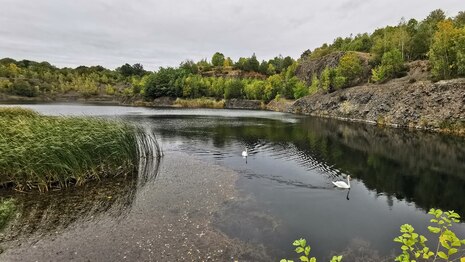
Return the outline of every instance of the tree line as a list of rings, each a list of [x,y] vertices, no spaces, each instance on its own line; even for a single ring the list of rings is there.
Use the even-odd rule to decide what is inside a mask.
[[[0,59],[0,92],[15,95],[32,97],[42,95],[77,94],[86,97],[99,95],[122,96],[135,96],[153,99],[161,96],[195,98],[206,96],[222,99],[240,98],[270,101],[278,96],[290,99],[296,99],[319,91],[328,92],[355,85],[364,72],[360,53],[368,53],[371,70],[370,82],[382,83],[390,79],[405,75],[407,69],[404,63],[415,60],[429,60],[434,80],[447,79],[465,76],[465,12],[459,12],[455,17],[447,18],[441,9],[432,11],[423,21],[401,19],[398,25],[376,29],[372,34],[365,33],[343,38],[338,36],[330,45],[326,43],[312,50],[305,51],[298,60],[280,55],[268,60],[259,61],[254,53],[249,57],[240,57],[236,62],[219,52],[214,53],[211,58],[198,61],[186,60],[176,67],[162,67],[153,72],[146,71],[141,64],[125,64],[113,70],[98,66],[80,66],[76,68],[58,68],[46,62],[37,62],[26,60],[19,61],[9,58]],[[335,52],[345,52],[336,65],[314,75],[308,85],[295,75],[301,61],[319,59]]]

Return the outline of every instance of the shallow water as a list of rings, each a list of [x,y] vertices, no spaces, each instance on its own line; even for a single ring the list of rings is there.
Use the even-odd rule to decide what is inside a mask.
[[[184,109],[158,109],[112,106],[42,104],[44,105],[24,105],[45,114],[61,115],[116,116],[152,129],[166,155],[177,151],[193,155],[205,161],[221,165],[234,170],[241,174],[235,186],[240,192],[243,200],[225,203],[221,212],[216,215],[215,225],[229,236],[251,243],[263,243],[272,257],[279,258],[293,255],[291,242],[296,238],[305,237],[312,247],[312,254],[323,258],[335,253],[357,256],[357,251],[376,259],[392,255],[393,250],[399,247],[391,240],[397,235],[400,224],[409,223],[424,234],[429,217],[426,213],[429,208],[440,208],[444,210],[455,210],[465,218],[465,139],[457,137],[414,131],[401,130],[272,112],[239,110]],[[352,177],[350,191],[335,189],[330,181],[345,180],[348,174]],[[465,236],[465,225],[461,224],[455,227],[460,236]],[[240,155],[246,146],[249,151],[249,157],[245,159]],[[132,193],[137,198],[138,190]],[[116,217],[125,212],[117,212]]]

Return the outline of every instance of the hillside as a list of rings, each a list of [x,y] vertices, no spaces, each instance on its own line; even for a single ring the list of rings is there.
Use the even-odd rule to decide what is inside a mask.
[[[330,94],[322,92],[299,99],[288,110],[289,112],[316,116],[336,118],[352,121],[359,121],[382,125],[448,131],[465,134],[465,78],[433,82],[429,79],[431,75],[428,69],[428,63],[424,61],[417,61],[409,64],[410,69],[405,77],[392,80],[382,84],[364,84],[346,89],[338,90]]]

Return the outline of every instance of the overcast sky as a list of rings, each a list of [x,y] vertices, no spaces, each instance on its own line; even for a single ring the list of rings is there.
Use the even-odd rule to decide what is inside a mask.
[[[236,60],[242,56],[251,56],[254,51],[259,59],[268,59],[280,54],[297,58],[305,49],[312,49],[339,36],[348,36],[352,33],[370,32],[379,27],[398,24],[400,17],[422,19],[433,10],[439,8],[444,10],[448,16],[454,16],[465,7],[463,0],[335,0],[328,1],[312,0],[132,0],[0,0],[0,57],[46,61],[58,66],[102,65],[111,69],[126,63],[142,63],[146,69],[154,70],[161,66],[175,66],[187,59],[198,60],[211,57],[214,52],[219,51]]]

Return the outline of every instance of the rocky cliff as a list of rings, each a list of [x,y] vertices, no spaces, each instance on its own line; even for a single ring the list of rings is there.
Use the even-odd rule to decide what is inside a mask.
[[[320,76],[322,72],[325,68],[334,68],[338,66],[340,60],[347,52],[334,52],[332,53],[317,59],[306,58],[301,60],[296,70],[296,76],[310,85],[312,80],[313,75]],[[370,54],[366,53],[356,52],[352,52],[357,55],[360,60],[363,70],[362,74],[351,84],[355,85],[367,82],[370,76],[371,70],[372,68],[369,62],[370,60]]]
[[[435,83],[425,79],[425,73],[418,72],[418,67],[414,67],[410,71],[409,75],[400,79],[396,79],[382,85],[367,84],[337,91],[329,94],[320,93],[297,100],[290,108],[288,112],[310,115],[336,118],[353,121],[361,121],[375,124],[435,130],[442,130],[465,134],[465,79],[459,79],[440,81]],[[416,77],[423,79],[418,81]]]

